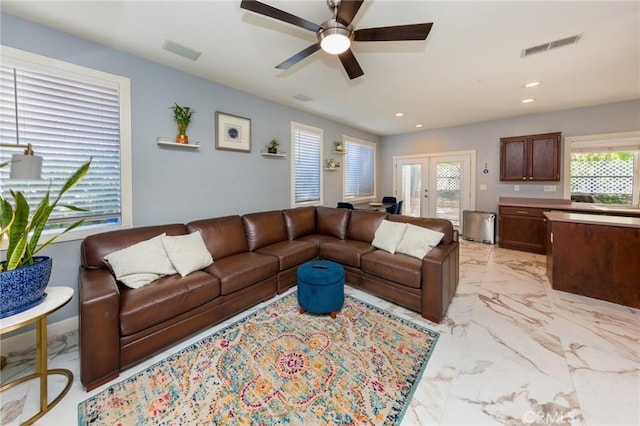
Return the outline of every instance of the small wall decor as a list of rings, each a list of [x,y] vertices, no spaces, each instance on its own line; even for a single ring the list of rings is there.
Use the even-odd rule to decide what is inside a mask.
[[[228,150],[246,152],[251,152],[251,119],[216,111],[215,115],[216,137],[215,148],[221,150]]]
[[[278,148],[280,144],[278,140],[279,139],[273,138],[267,146],[267,149],[268,153],[275,154],[279,153],[278,152]]]
[[[191,121],[192,116],[195,112],[189,107],[181,106],[174,102],[174,106],[170,107],[174,115],[174,119],[177,125],[176,143],[181,144],[188,144],[188,137],[186,131]]]

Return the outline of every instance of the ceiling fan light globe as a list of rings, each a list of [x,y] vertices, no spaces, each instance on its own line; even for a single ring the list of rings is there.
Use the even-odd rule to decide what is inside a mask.
[[[351,43],[351,39],[348,35],[348,30],[345,35],[345,30],[341,28],[330,28],[323,31],[320,35],[320,43],[322,50],[330,54],[337,55],[342,53],[349,49]]]

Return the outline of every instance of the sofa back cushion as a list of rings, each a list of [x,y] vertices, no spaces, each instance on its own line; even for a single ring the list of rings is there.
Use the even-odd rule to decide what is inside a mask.
[[[386,212],[359,210],[355,210],[351,212],[348,228],[348,238],[351,239],[371,243],[375,237],[375,233],[381,223],[387,216]]]
[[[347,235],[347,227],[350,215],[352,211],[347,209],[342,209],[323,207],[316,207],[316,232],[322,234],[333,236],[341,239],[345,239]]]
[[[223,217],[199,220],[188,223],[187,228],[189,232],[200,231],[206,245],[214,260],[249,251],[245,233],[241,217],[237,215]]]
[[[303,207],[291,209],[287,209],[282,211],[288,236],[291,241],[305,235],[316,233],[316,208],[311,206],[312,207]]]
[[[270,211],[247,214],[242,217],[245,232],[249,250],[252,251],[273,243],[284,241],[288,239],[283,216],[282,211]]]
[[[116,251],[121,250],[164,233],[170,236],[183,235],[187,233],[186,225],[182,224],[168,224],[170,225],[151,226],[117,230],[102,233],[89,236],[84,239],[81,245],[81,262],[82,266],[88,269],[112,269],[104,257]]]
[[[389,215],[388,220],[395,222],[399,222],[408,223],[437,231],[442,232],[444,235],[440,243],[443,244],[448,244],[454,241],[454,231],[452,223],[448,220],[436,218],[418,218],[401,215]]]

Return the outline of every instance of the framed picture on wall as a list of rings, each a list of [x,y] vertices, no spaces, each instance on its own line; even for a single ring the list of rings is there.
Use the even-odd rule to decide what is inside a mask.
[[[215,144],[215,148],[221,150],[228,150],[246,152],[251,152],[251,121],[250,119],[218,111],[215,112],[215,129],[216,135]]]

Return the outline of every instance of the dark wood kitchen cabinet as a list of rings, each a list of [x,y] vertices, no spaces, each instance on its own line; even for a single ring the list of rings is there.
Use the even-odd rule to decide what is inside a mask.
[[[543,213],[549,211],[549,209],[542,208],[507,206],[499,206],[499,246],[505,248],[525,251],[542,254],[546,253],[547,220]]]
[[[500,181],[560,181],[560,148],[561,132],[552,133],[502,138],[500,140]]]

